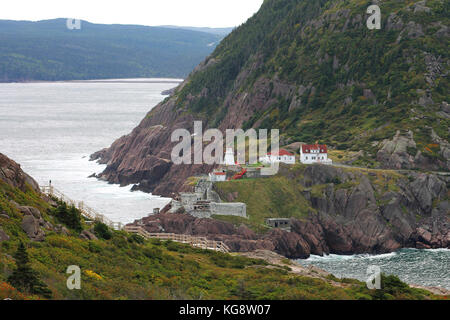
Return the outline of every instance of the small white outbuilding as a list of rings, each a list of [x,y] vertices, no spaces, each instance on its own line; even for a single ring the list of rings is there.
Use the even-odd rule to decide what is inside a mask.
[[[283,149],[281,149],[277,152],[271,152],[264,156],[260,158],[260,162],[265,163],[276,163],[276,162],[288,164],[295,164],[295,155]]]

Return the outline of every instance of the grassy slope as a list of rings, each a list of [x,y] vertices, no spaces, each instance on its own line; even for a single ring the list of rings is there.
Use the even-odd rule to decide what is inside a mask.
[[[29,189],[26,193],[11,187],[0,181],[0,211],[5,211],[11,219],[0,218],[0,225],[12,239],[0,244],[0,300],[9,297],[16,299],[39,299],[40,297],[20,293],[5,282],[15,266],[12,256],[21,240],[26,243],[33,267],[52,291],[54,299],[354,299],[399,298],[412,299],[435,298],[426,291],[406,288],[403,284],[391,285],[382,292],[368,291],[363,283],[352,280],[341,280],[347,284],[345,288],[332,286],[327,281],[293,275],[282,268],[267,268],[265,261],[246,258],[192,248],[188,246],[169,242],[162,243],[153,241],[137,242],[124,232],[114,232],[111,240],[83,241],[73,229],[71,237],[49,233],[43,243],[30,242],[20,227],[22,216],[8,200],[14,200],[22,205],[32,205],[40,209],[46,219],[57,224],[48,205]],[[82,290],[69,291],[66,287],[66,270],[69,265],[79,265],[82,270]]]
[[[271,218],[275,217],[286,218],[294,217],[300,219],[306,216],[309,212],[314,211],[302,194],[303,188],[300,184],[295,181],[284,176],[276,176],[263,179],[250,179],[238,180],[216,183],[216,189],[223,200],[228,198],[225,195],[237,192],[238,196],[234,201],[247,203],[247,213],[250,218],[247,222],[246,219],[228,218],[229,221],[242,222],[250,225],[254,229],[261,232],[265,229],[263,225],[266,218]],[[223,220],[227,220],[227,217],[218,217]]]
[[[311,206],[310,202],[306,200],[303,191],[310,191],[312,196],[319,197],[323,197],[323,191],[328,184],[313,185],[311,188],[304,188],[299,181],[303,179],[303,173],[306,167],[305,165],[298,164],[289,168],[289,178],[284,170],[276,176],[259,179],[249,179],[229,181],[216,183],[215,187],[222,199],[227,199],[228,195],[237,194],[233,201],[238,202],[243,202],[247,204],[247,212],[249,219],[221,216],[215,216],[215,218],[235,223],[237,225],[244,223],[256,232],[263,232],[268,229],[263,225],[266,218],[288,218],[292,217],[301,219],[306,216],[309,212],[313,213],[316,211]],[[342,170],[361,173],[367,176],[375,188],[375,196],[378,198],[388,191],[399,191],[396,182],[400,179],[407,179],[407,177],[393,170],[377,170],[353,168],[343,168]],[[350,181],[343,183],[332,181],[329,183],[335,183],[335,190],[342,189],[351,189],[358,185],[358,179],[354,181]],[[371,175],[367,175],[370,170]]]

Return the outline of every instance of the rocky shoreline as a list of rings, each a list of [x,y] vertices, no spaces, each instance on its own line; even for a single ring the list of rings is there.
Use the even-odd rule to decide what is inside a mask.
[[[212,240],[224,241],[234,252],[248,252],[261,249],[269,250],[292,259],[306,258],[311,255],[338,254],[346,255],[363,253],[378,254],[393,252],[401,248],[429,249],[434,248],[450,248],[450,225],[448,217],[450,210],[450,203],[448,199],[450,177],[431,174],[411,172],[406,176],[401,176],[394,182],[390,176],[385,177],[391,184],[386,191],[381,192],[385,182],[380,183],[368,174],[341,168],[318,165],[306,167],[304,171],[295,173],[287,168],[282,168],[281,173],[305,186],[304,196],[310,204],[313,210],[304,219],[290,218],[290,231],[273,228],[262,234],[257,234],[244,224],[238,226],[231,223],[213,219],[196,218],[187,214],[169,214],[164,212],[146,217],[134,223],[143,226],[148,232],[164,232],[204,236]],[[310,191],[318,186],[322,189],[321,195]],[[341,184],[327,183],[339,179]],[[346,184],[351,187],[343,188]]]

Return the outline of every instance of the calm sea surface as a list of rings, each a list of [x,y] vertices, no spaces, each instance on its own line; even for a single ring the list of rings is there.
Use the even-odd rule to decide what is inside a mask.
[[[128,223],[147,215],[155,208],[164,206],[169,200],[140,192],[130,192],[130,187],[123,188],[87,177],[93,173],[100,173],[106,167],[87,160],[89,155],[111,144],[115,139],[130,132],[151,109],[164,98],[160,93],[177,85],[170,79],[131,79],[127,81],[117,80],[84,82],[9,84],[0,84],[0,151],[21,164],[23,169],[31,175],[41,184],[47,184],[50,179],[54,186],[76,201],[84,201],[90,206],[114,221]],[[339,277],[355,278],[365,281],[367,267],[371,265],[379,266],[383,272],[397,275],[405,282],[431,286],[439,286],[450,289],[450,250],[414,250],[406,249],[392,254],[373,256],[368,255],[312,257],[298,262],[304,265],[312,264],[328,271]]]
[[[126,81],[33,83],[22,83],[0,84],[0,151],[22,165],[23,169],[32,176],[41,184],[47,184],[50,179],[53,185],[76,201],[82,201],[117,222],[131,222],[148,214],[156,207],[163,207],[169,200],[140,192],[130,192],[130,187],[123,188],[87,177],[93,173],[100,173],[106,167],[87,160],[90,154],[110,145],[116,139],[132,130],[155,105],[165,98],[160,93],[177,85],[174,79],[131,79]]]

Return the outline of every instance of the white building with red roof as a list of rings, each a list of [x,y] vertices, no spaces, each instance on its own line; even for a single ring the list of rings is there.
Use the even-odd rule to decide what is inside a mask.
[[[213,172],[209,173],[209,181],[214,182],[221,182],[226,181],[226,172],[223,170],[214,170]]]
[[[277,152],[271,152],[266,155],[262,157],[260,157],[260,162],[265,163],[272,163],[279,162],[287,164],[295,164],[296,160],[295,159],[295,155],[283,149],[281,149]]]
[[[332,164],[332,160],[328,159],[328,155],[327,146],[318,144],[308,145],[305,144],[301,146],[300,151],[300,162],[304,164],[311,164],[315,163],[328,164]]]

